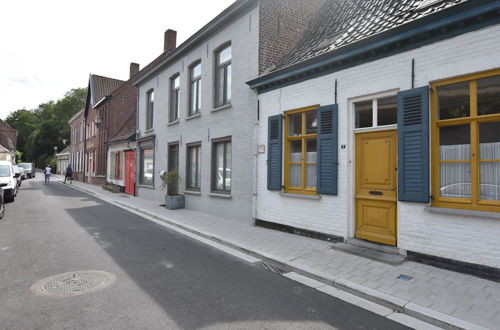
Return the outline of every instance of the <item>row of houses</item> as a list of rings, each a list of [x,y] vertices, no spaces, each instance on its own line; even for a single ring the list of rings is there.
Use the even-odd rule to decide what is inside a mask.
[[[295,0],[238,0],[177,48],[175,31],[165,31],[163,53],[140,71],[137,64],[131,64],[129,81],[122,81],[90,74],[86,107],[71,119],[71,160],[78,179],[95,184],[114,183],[128,193],[162,203],[165,192],[161,187],[160,172],[175,170],[181,175],[177,193],[184,194],[187,208],[212,215],[335,241],[366,241],[365,247],[389,246],[415,260],[490,274],[500,274],[500,0],[321,0],[306,2]]]

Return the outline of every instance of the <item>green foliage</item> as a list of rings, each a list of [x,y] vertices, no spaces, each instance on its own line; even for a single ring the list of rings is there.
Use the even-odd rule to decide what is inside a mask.
[[[176,195],[177,188],[179,180],[179,175],[177,171],[173,170],[174,171],[164,171],[161,173],[160,178],[162,181],[162,188],[163,190],[166,186],[167,188],[167,195],[171,196]]]
[[[23,153],[17,150],[15,152],[15,159],[16,163],[22,162],[22,155]]]
[[[24,156],[24,161],[30,162],[34,162],[41,168],[45,167],[53,159],[55,165],[54,150],[54,146],[57,146],[59,151],[65,148],[63,140],[69,140],[70,136],[70,128],[68,122],[73,115],[85,106],[87,90],[86,88],[76,88],[71,90],[65,94],[63,98],[55,102],[51,101],[41,104],[35,109],[30,110],[24,109],[11,112],[5,121],[18,132],[17,143],[17,148]]]

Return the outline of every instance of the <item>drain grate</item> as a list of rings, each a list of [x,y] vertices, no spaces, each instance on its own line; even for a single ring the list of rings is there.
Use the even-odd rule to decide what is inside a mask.
[[[262,262],[262,266],[267,270],[275,273],[282,274],[287,273],[284,270],[272,264],[264,262]]]
[[[90,271],[86,271],[70,272],[56,275],[43,279],[34,284],[31,289],[35,294],[50,296],[59,296],[59,297],[80,295],[90,293],[104,288],[112,284],[116,278],[114,274],[108,272],[88,270]]]

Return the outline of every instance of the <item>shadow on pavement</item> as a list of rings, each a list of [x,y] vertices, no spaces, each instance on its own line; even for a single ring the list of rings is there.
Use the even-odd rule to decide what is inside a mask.
[[[70,189],[58,183],[47,185],[40,182],[33,185],[47,195],[83,198],[97,202],[96,206],[66,209],[66,211],[137,284],[182,328],[190,329],[211,327],[215,328],[241,326],[245,328],[280,327],[289,324],[283,328],[321,328],[327,325],[340,329],[399,329],[405,327],[392,321],[265,270],[262,266],[249,264],[196,241],[184,237],[166,228],[74,189]]]

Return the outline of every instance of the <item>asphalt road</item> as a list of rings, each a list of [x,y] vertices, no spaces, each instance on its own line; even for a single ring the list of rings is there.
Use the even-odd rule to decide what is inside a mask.
[[[402,329],[402,325],[337,299],[267,270],[260,264],[251,264],[196,241],[53,180],[48,186],[42,182],[42,177],[39,173],[37,179],[25,180],[14,203],[7,204],[5,217],[0,222],[0,329],[270,329]],[[83,271],[87,270],[105,271],[116,275],[116,280],[110,286],[84,295],[57,297],[34,294],[30,288],[41,279],[61,273]]]

